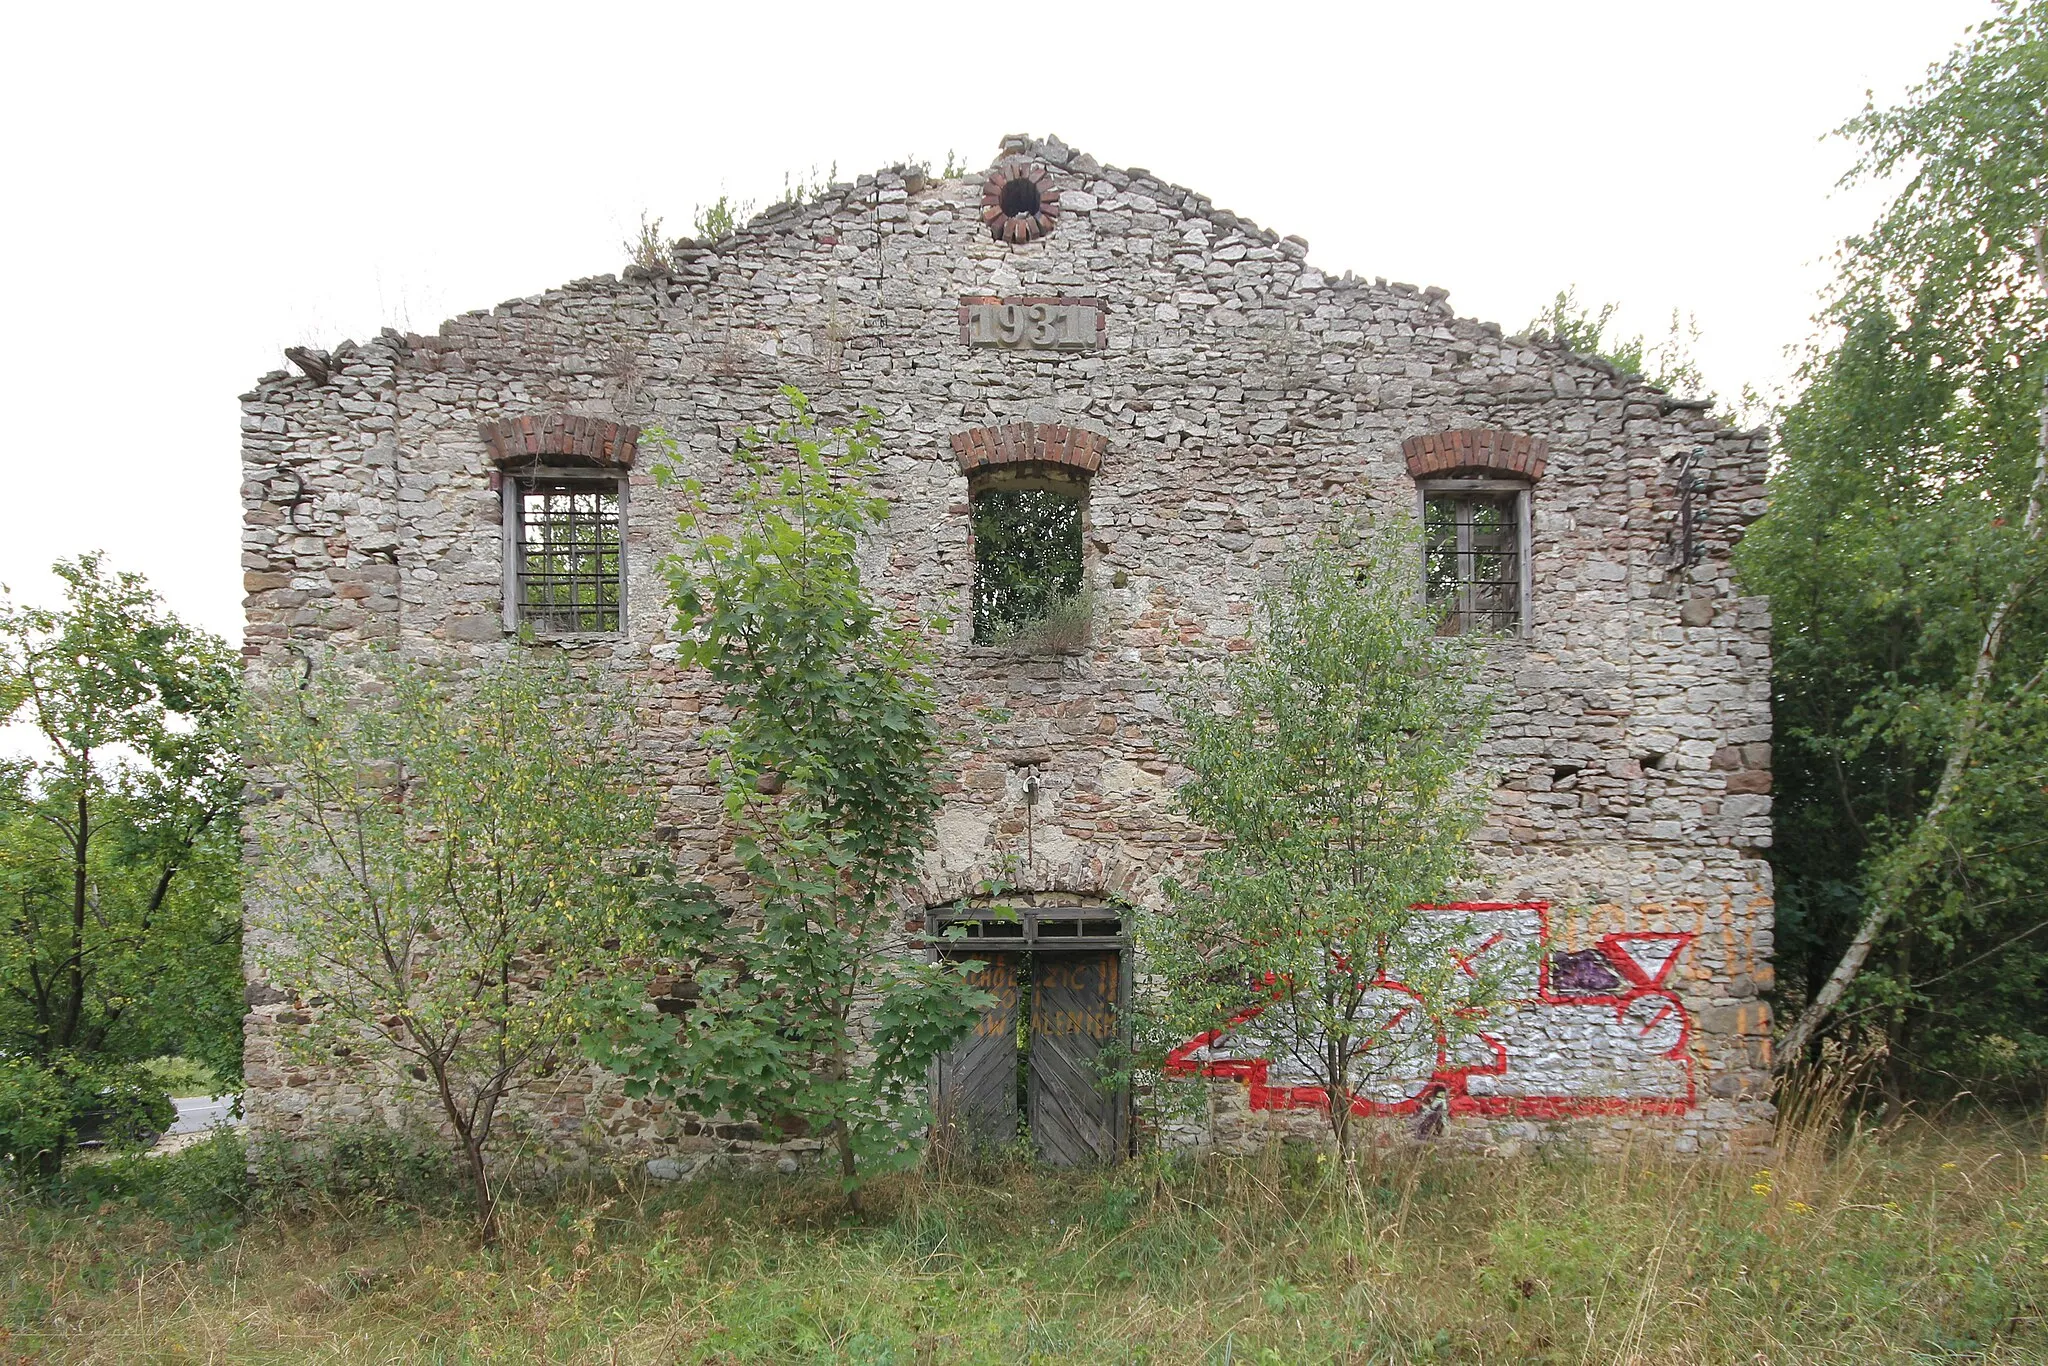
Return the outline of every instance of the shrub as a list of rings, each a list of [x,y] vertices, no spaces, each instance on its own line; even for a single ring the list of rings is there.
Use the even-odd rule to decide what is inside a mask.
[[[849,1205],[872,1175],[914,1162],[924,1128],[923,1085],[932,1061],[965,1032],[990,998],[969,984],[964,966],[899,951],[896,889],[911,879],[942,800],[935,773],[941,753],[928,628],[894,614],[861,576],[861,538],[890,511],[867,484],[880,470],[870,413],[848,428],[819,429],[800,390],[784,388],[793,415],[770,431],[742,435],[737,517],[714,522],[700,483],[683,480],[682,552],[665,561],[683,663],[704,669],[731,718],[705,737],[749,903],[737,914],[700,887],[648,908],[663,953],[693,976],[698,1000],[681,1016],[642,1008],[640,995],[615,1006],[610,1028],[587,1039],[594,1057],[627,1077],[627,1094],[672,1100],[688,1108],[804,1130],[833,1142]],[[662,464],[656,478],[674,483],[674,467]]]
[[[5,1162],[10,1176],[19,1183],[41,1178],[47,1155],[60,1153],[68,1141],[70,1129],[66,1090],[53,1073],[27,1060],[17,1059],[0,1063],[0,1160]]]
[[[379,699],[366,706],[362,682],[333,667],[317,670],[305,686],[260,693],[251,731],[274,796],[256,823],[265,849],[255,913],[269,934],[258,955],[271,979],[299,999],[325,998],[309,1026],[284,1042],[316,1065],[367,1068],[395,1058],[433,1099],[467,1166],[483,1240],[496,1238],[493,1140],[510,1097],[556,1064],[591,1019],[594,1000],[613,985],[636,991],[645,981],[632,970],[636,868],[655,856],[627,856],[653,827],[653,814],[625,747],[624,700],[556,665],[515,654],[460,687],[398,658],[368,660]]]
[[[97,1210],[112,1202],[125,1203],[177,1225],[184,1233],[201,1236],[231,1230],[251,1205],[252,1190],[243,1135],[225,1127],[198,1142],[174,1152],[126,1154],[105,1161],[74,1163],[48,1194],[55,1202]]]
[[[98,1064],[66,1056],[49,1065],[25,1057],[0,1061],[0,1160],[15,1183],[52,1182],[59,1174],[62,1155],[71,1148],[86,1143],[116,1150],[150,1147],[174,1119],[176,1110],[160,1085],[139,1065]]]
[[[254,1150],[254,1183],[265,1205],[284,1211],[304,1213],[318,1208],[440,1205],[453,1201],[460,1189],[452,1155],[446,1145],[426,1134],[375,1123],[332,1125],[298,1142],[259,1144]]]
[[[1180,729],[1168,751],[1194,775],[1178,792],[1183,810],[1219,838],[1189,881],[1169,883],[1171,910],[1139,916],[1139,942],[1160,982],[1157,1011],[1183,1040],[1226,1028],[1262,1042],[1271,1058],[1322,1091],[1336,1145],[1348,1149],[1354,1114],[1371,1114],[1374,1096],[1398,1078],[1427,1077],[1436,1059],[1478,1028],[1516,965],[1510,956],[1479,959],[1466,925],[1418,909],[1438,901],[1470,864],[1469,838],[1484,809],[1484,786],[1464,781],[1485,730],[1486,710],[1470,640],[1440,638],[1418,590],[1414,530],[1406,525],[1341,525],[1284,566],[1284,576],[1263,592],[1251,648],[1224,662],[1220,677],[1192,671],[1175,707]]]

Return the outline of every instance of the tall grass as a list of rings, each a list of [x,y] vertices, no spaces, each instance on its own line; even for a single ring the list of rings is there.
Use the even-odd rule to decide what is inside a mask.
[[[1041,614],[1026,621],[1007,624],[991,637],[990,643],[1005,645],[1025,654],[1060,654],[1077,652],[1087,644],[1094,621],[1095,609],[1092,592],[1085,587],[1073,594],[1056,596],[1046,603]]]
[[[17,1201],[0,1233],[0,1352],[56,1361],[1126,1363],[1488,1362],[1607,1363],[2041,1362],[2048,1359],[2048,1141],[2039,1124],[1910,1125],[1880,1136],[1840,1123],[1840,1101],[1809,1090],[1770,1167],[1670,1160],[1643,1149],[1598,1161],[1557,1154],[1500,1161],[1418,1146],[1338,1175],[1311,1150],[1276,1150],[1248,1159],[1146,1160],[1079,1176],[1006,1163],[881,1182],[864,1219],[849,1221],[835,1186],[803,1177],[727,1178],[671,1187],[597,1176],[509,1206],[502,1248],[483,1253],[454,1204],[397,1200],[376,1180],[285,1213],[208,1184],[238,1158],[226,1140],[191,1155],[112,1168],[67,1203]]]

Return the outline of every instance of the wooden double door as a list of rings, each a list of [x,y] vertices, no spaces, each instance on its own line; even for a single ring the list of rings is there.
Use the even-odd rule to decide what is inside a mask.
[[[957,949],[947,955],[984,963],[973,979],[996,998],[966,1038],[939,1060],[934,1106],[940,1121],[974,1142],[1005,1148],[1020,1136],[1020,1117],[1036,1153],[1046,1162],[1063,1166],[1113,1162],[1123,1155],[1127,1132],[1128,1092],[1105,1078],[1106,1054],[1121,1036],[1120,1004],[1124,985],[1122,953],[1115,949],[1001,950]]]

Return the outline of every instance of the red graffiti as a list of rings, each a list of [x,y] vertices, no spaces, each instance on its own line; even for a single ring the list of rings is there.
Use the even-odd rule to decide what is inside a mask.
[[[1366,1116],[1412,1115],[1440,1091],[1451,1113],[1541,1119],[1610,1115],[1669,1115],[1685,1113],[1695,1105],[1695,1062],[1689,1051],[1693,1021],[1678,996],[1664,985],[1694,935],[1672,931],[1606,934],[1597,941],[1598,964],[1588,964],[1589,954],[1567,955],[1575,980],[1613,982],[1614,988],[1597,991],[1560,989],[1553,984],[1553,956],[1546,951],[1533,959],[1533,989],[1489,1010],[1486,1025],[1451,1049],[1439,1035],[1433,1067],[1417,1066],[1350,1099],[1353,1113]],[[1287,1002],[1277,999],[1251,1004],[1224,1027],[1191,1039],[1170,1052],[1163,1071],[1169,1076],[1226,1078],[1244,1083],[1253,1110],[1326,1109],[1330,1100],[1325,1089],[1288,1076],[1241,1027]],[[1479,902],[1416,908],[1434,913],[1503,917],[1503,924],[1453,960],[1468,976],[1477,977],[1476,964],[1503,945],[1527,944],[1533,954],[1549,945],[1548,902]],[[1410,1009],[1401,1005],[1379,1027],[1383,1037],[1401,1025]],[[1397,981],[1375,982],[1387,995],[1416,995]]]

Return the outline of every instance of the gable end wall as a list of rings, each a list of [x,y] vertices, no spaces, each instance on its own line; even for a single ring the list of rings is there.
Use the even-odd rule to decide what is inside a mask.
[[[685,247],[673,272],[597,278],[448,321],[434,337],[391,333],[334,351],[322,381],[274,372],[243,397],[245,646],[251,681],[375,643],[422,656],[484,659],[517,648],[502,626],[501,512],[491,440],[562,414],[581,425],[550,428],[631,469],[627,626],[621,640],[574,647],[632,688],[643,753],[664,781],[663,830],[692,874],[730,884],[698,730],[709,703],[699,680],[675,667],[656,564],[672,547],[673,508],[624,433],[659,429],[715,501],[732,488],[737,434],[780,416],[779,386],[799,385],[828,423],[874,407],[893,519],[865,553],[870,580],[893,607],[954,621],[941,669],[949,729],[986,738],[958,753],[918,903],[964,895],[1016,858],[1020,889],[1158,903],[1162,881],[1199,853],[1203,838],[1174,812],[1160,680],[1247,643],[1254,596],[1279,559],[1340,507],[1413,512],[1418,475],[1474,468],[1438,454],[1480,448],[1533,479],[1531,631],[1494,648],[1490,669],[1500,695],[1484,761],[1494,787],[1473,901],[1545,901],[1560,949],[1587,952],[1628,934],[1689,935],[1663,983],[1681,1009],[1689,1095],[1666,1109],[1515,1105],[1459,1114],[1452,1133],[1490,1143],[1662,1133],[1679,1150],[1745,1148],[1765,1141],[1771,942],[1768,605],[1740,595],[1729,570],[1731,544],[1763,507],[1764,438],[1732,431],[1607,366],[1454,314],[1441,291],[1333,276],[1309,263],[1306,250],[1147,173],[1107,167],[1056,142],[1011,141],[1004,153],[1042,163],[1061,198],[1053,232],[1020,246],[990,239],[980,176],[940,182],[895,170],[832,189],[819,204],[773,211],[722,243]],[[1033,658],[970,643],[967,460],[1026,427],[1092,459],[1085,537],[1097,622],[1079,653]],[[532,1102],[564,1150],[704,1153],[766,1150],[756,1131],[675,1116],[577,1072]],[[246,1105],[257,1133],[289,1138],[333,1117],[395,1116],[392,1093],[293,1067],[277,1044],[299,1012],[252,980]],[[963,344],[960,301],[980,297],[1100,299],[1106,312],[1100,349],[1025,354]],[[1233,1146],[1305,1123],[1302,1112],[1254,1108],[1249,1084],[1212,1081],[1203,1119],[1168,1138]],[[1714,489],[1694,566],[1670,568],[1679,457],[1694,450]],[[1629,1091],[1627,1075],[1517,1075],[1532,1096]]]

